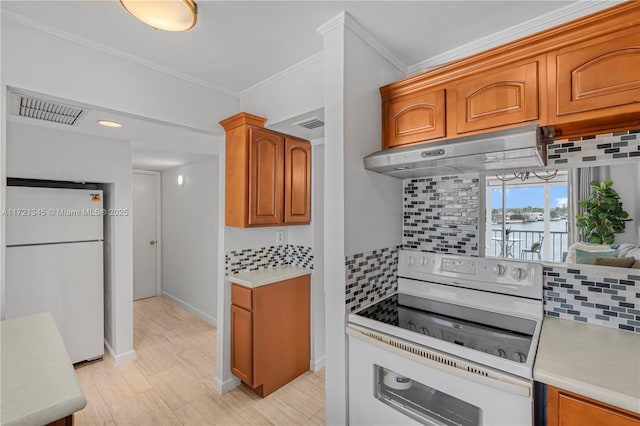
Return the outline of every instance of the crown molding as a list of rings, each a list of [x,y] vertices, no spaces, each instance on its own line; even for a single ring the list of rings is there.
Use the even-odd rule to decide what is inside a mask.
[[[201,87],[216,91],[227,96],[239,99],[238,93],[232,91],[197,78],[173,69],[119,50],[94,41],[89,40],[79,36],[47,25],[37,21],[6,10],[2,12],[1,18],[6,19],[15,23],[76,44],[85,47],[90,48],[131,63],[183,80]]]
[[[318,32],[321,36],[325,36],[328,33],[337,28],[344,26],[346,20],[346,16],[347,12],[343,10],[342,12],[341,12],[333,18],[316,28],[316,32]]]
[[[407,68],[405,64],[387,48],[372,35],[354,18],[347,11],[342,11],[342,12],[316,29],[319,34],[323,36],[333,30],[342,26],[348,28],[379,54],[400,71],[406,73]]]
[[[400,71],[406,74],[407,67],[404,63],[370,33],[354,18],[347,12],[345,12],[345,26],[357,35],[379,54]]]
[[[448,63],[501,45],[519,38],[533,34],[610,7],[620,0],[608,1],[579,1],[516,25],[434,56],[406,68],[406,76],[412,75],[440,65]]]
[[[323,57],[323,50],[277,73],[239,92],[238,96],[241,99],[261,89],[302,70],[322,61]]]

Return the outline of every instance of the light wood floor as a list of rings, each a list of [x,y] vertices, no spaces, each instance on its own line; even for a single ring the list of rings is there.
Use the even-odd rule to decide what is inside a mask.
[[[86,407],[75,415],[75,425],[324,425],[324,369],[316,373],[308,372],[264,399],[260,398],[243,385],[221,396],[212,387],[212,379],[215,366],[216,342],[216,328],[163,297],[155,297],[134,302],[134,346],[137,360],[116,366],[107,354],[103,360],[76,365],[76,373],[88,402]]]

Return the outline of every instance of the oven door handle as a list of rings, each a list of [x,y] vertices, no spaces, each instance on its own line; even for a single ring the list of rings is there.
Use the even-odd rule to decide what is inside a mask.
[[[450,374],[507,392],[529,398],[532,394],[532,382],[527,380],[502,373],[484,366],[477,365],[428,348],[418,346],[406,341],[349,324],[346,328],[347,334],[387,351],[394,353],[402,357],[407,358],[427,366]]]

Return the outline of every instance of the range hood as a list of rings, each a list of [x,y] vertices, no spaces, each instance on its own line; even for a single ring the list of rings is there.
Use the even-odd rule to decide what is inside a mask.
[[[374,153],[364,158],[364,169],[403,179],[409,178],[469,173],[491,170],[506,170],[541,167],[546,165],[546,146],[553,136],[550,128],[536,125],[530,125],[517,128],[457,138],[411,146],[394,148]]]

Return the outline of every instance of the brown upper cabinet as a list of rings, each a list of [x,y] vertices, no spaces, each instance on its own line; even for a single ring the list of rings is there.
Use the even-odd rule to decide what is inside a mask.
[[[220,122],[226,132],[226,149],[225,222],[227,226],[245,227],[274,226],[292,224],[309,224],[311,217],[311,150],[309,142],[276,132],[264,128],[265,118],[246,113],[239,113]]]
[[[248,225],[266,225],[279,224],[283,222],[283,209],[284,187],[283,183],[284,163],[284,138],[271,132],[251,127],[248,129],[249,135],[249,185],[248,194],[249,212]]]
[[[299,223],[304,224],[310,222],[311,197],[310,191],[311,185],[311,148],[309,143],[305,141],[287,137],[284,144],[285,148],[284,156],[285,178],[284,211],[284,222],[290,224]]]
[[[640,126],[640,2],[628,1],[602,11],[469,57],[458,60],[381,87],[382,109],[382,148],[435,141],[453,137],[519,126],[533,122],[542,126],[554,125],[556,136],[576,136],[611,131]]]
[[[638,113],[640,98],[640,28],[634,27],[566,47],[550,53],[549,60],[553,67],[549,74],[549,85],[554,101],[553,109],[555,116],[551,118],[554,124],[583,118],[587,119],[600,117],[604,114],[613,115],[628,113]]]
[[[445,89],[432,89],[428,88],[417,93],[397,97],[383,103],[383,132],[385,136],[382,140],[388,142],[385,148],[446,137],[445,105]]]
[[[508,125],[522,123],[539,119],[539,71],[542,60],[532,60],[520,64],[510,65],[479,73],[461,80],[456,86],[456,129],[458,134],[479,130],[491,129]]]

